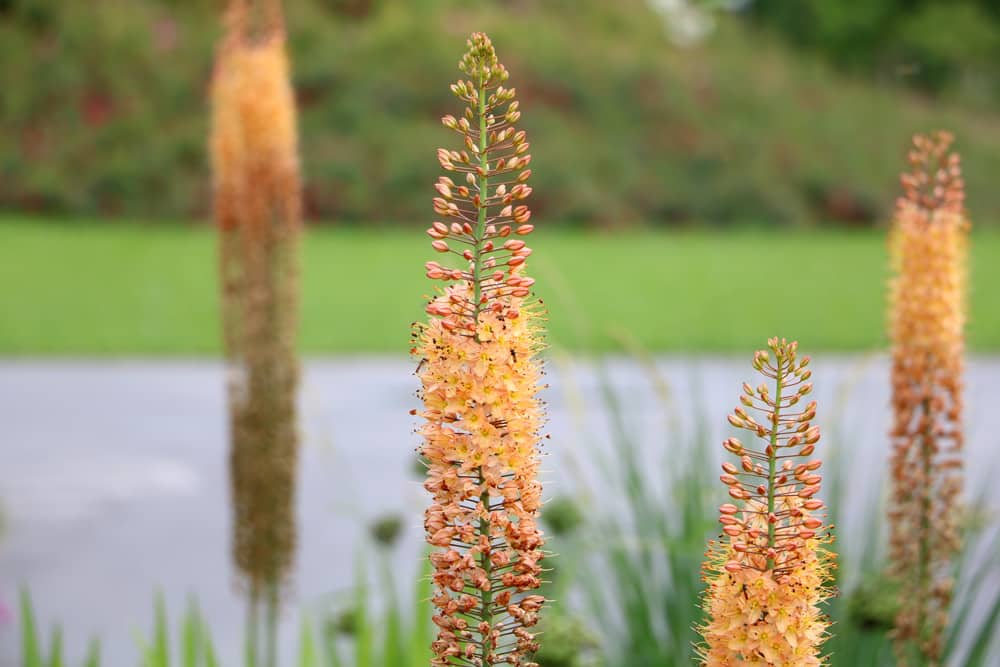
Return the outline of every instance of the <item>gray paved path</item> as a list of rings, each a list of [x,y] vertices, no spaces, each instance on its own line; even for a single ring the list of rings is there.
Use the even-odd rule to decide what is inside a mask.
[[[220,365],[212,362],[156,361],[95,362],[0,361],[0,503],[6,516],[6,533],[0,540],[0,600],[13,606],[19,584],[30,586],[42,624],[63,623],[69,655],[79,657],[90,634],[103,637],[106,667],[130,667],[136,664],[135,632],[149,628],[153,591],[164,589],[171,611],[180,611],[189,593],[195,593],[214,630],[225,664],[235,665],[243,615],[229,565],[224,400]],[[366,522],[387,511],[406,516],[405,536],[395,553],[403,578],[416,571],[424,494],[410,469],[416,441],[409,409],[416,406],[413,364],[400,358],[308,362],[302,398],[303,449],[299,509],[301,538],[292,608],[317,609],[327,593],[348,588]],[[821,423],[828,430],[833,413],[844,415],[834,439],[856,472],[851,483],[864,492],[878,493],[885,454],[887,387],[885,359],[850,357],[815,363]],[[550,455],[545,462],[548,495],[579,489],[600,493],[592,449],[601,447],[608,426],[598,396],[596,377],[591,364],[557,357],[550,362]],[[668,384],[680,432],[692,433],[695,415],[708,422],[712,445],[721,440],[726,412],[735,404],[741,381],[751,377],[748,359],[661,360],[657,368]],[[1000,459],[1000,359],[974,359],[969,367],[969,452],[973,482],[981,484]],[[611,362],[608,373],[621,394],[627,425],[641,435],[652,476],[670,462],[662,405],[644,370],[629,361]],[[0,625],[0,667],[17,666],[17,622]],[[297,611],[288,612],[285,635],[293,639]]]

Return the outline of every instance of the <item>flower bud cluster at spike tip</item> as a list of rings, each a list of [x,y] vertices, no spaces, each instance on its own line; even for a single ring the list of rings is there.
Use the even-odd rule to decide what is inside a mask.
[[[433,200],[433,210],[440,218],[427,229],[434,251],[457,256],[452,262],[431,261],[426,264],[426,277],[448,283],[465,283],[471,289],[456,289],[443,309],[440,304],[430,304],[426,311],[433,316],[446,317],[459,330],[472,335],[478,313],[488,310],[499,313],[509,308],[506,297],[528,297],[533,280],[522,275],[522,268],[533,251],[523,239],[533,231],[530,209],[523,203],[533,192],[529,185],[531,156],[525,132],[514,127],[521,114],[514,89],[503,87],[509,73],[499,61],[487,35],[476,33],[469,39],[469,50],[460,63],[460,69],[472,79],[458,81],[450,88],[467,106],[462,117],[447,115],[442,118],[443,125],[461,135],[461,144],[457,149],[438,148],[438,159],[443,169],[454,174],[441,176],[435,186],[437,195]]]
[[[962,479],[962,420],[967,237],[969,226],[964,209],[964,191],[958,155],[950,152],[951,136],[943,132],[928,137],[916,136],[908,159],[912,170],[901,177],[904,194],[899,200],[890,233],[892,265],[889,324],[892,349],[892,400],[893,414],[889,519],[891,572],[901,585],[894,637],[898,664],[940,664],[953,584],[951,577],[952,562],[960,548],[958,521]]]
[[[913,137],[913,146],[907,157],[911,170],[901,175],[900,180],[903,190],[903,196],[897,202],[897,213],[904,208],[916,208],[926,215],[932,215],[936,212],[944,212],[963,215],[965,195],[959,155],[949,150],[954,137],[949,133],[942,131],[929,136],[917,135]]]
[[[427,262],[427,277],[446,283],[428,305],[429,322],[414,325],[413,353],[419,358],[424,443],[420,451],[429,466],[425,488],[434,498],[424,517],[427,540],[432,547],[434,623],[438,634],[432,645],[432,665],[512,665],[530,667],[538,645],[533,633],[545,598],[534,592],[541,584],[543,536],[537,525],[542,489],[537,477],[543,410],[539,397],[542,369],[538,354],[542,346],[540,303],[530,297],[534,280],[525,274],[525,260],[532,252],[523,239],[533,231],[528,210],[521,202],[530,195],[527,147],[524,133],[512,127],[519,116],[513,90],[501,86],[508,77],[487,36],[474,33],[460,67],[470,80],[457,82],[451,89],[469,106],[462,117],[445,116],[442,123],[462,136],[461,150],[439,150],[441,166],[460,177],[442,176],[435,186],[434,212],[440,217],[427,230],[434,252],[457,256],[452,262]]]
[[[723,462],[720,480],[728,489],[729,500],[718,508],[722,535],[709,546],[705,568],[707,588],[703,602],[708,621],[699,628],[705,641],[698,649],[703,666],[752,664],[771,667],[824,664],[820,652],[829,624],[820,611],[820,604],[832,594],[828,588],[834,557],[827,547],[832,540],[820,513],[821,460],[812,456],[820,439],[819,427],[814,425],[817,403],[806,400],[812,389],[809,357],[797,357],[797,343],[771,338],[767,349],[754,354],[753,367],[772,382],[754,387],[745,382],[739,405],[727,419],[732,426],[751,432],[747,444],[735,436],[724,440],[723,448],[738,459]]]

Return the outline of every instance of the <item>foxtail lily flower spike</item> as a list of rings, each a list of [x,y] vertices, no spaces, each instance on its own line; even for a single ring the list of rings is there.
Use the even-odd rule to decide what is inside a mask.
[[[756,665],[763,667],[802,667],[825,664],[820,652],[829,624],[819,606],[831,593],[827,586],[833,565],[833,554],[826,548],[832,540],[822,517],[820,459],[814,454],[820,437],[819,427],[813,424],[817,410],[816,401],[805,402],[812,388],[808,357],[797,357],[797,343],[774,338],[768,341],[769,349],[756,352],[752,366],[767,379],[756,388],[744,383],[740,406],[727,418],[732,426],[750,432],[748,443],[732,436],[722,444],[731,457],[723,463],[720,479],[728,489],[729,501],[719,507],[723,536],[710,544],[704,569],[707,586],[703,604],[708,620],[700,629],[704,642],[698,648],[702,666],[713,667]]]
[[[892,353],[891,495],[889,513],[891,570],[900,587],[899,608],[893,636],[900,667],[940,665],[952,591],[952,561],[960,548],[958,518],[962,481],[962,411],[967,237],[969,225],[964,208],[964,190],[958,155],[949,151],[951,135],[941,132],[930,137],[916,136],[909,158],[912,171],[901,176],[905,195],[898,200],[890,235],[892,269],[889,324]]]
[[[526,274],[526,260],[532,252],[525,242],[533,229],[525,199],[531,194],[528,143],[524,131],[515,127],[520,115],[514,89],[505,87],[508,75],[486,34],[474,33],[459,67],[467,77],[450,88],[467,107],[461,116],[444,116],[443,125],[458,135],[459,147],[438,150],[438,160],[448,175],[438,178],[433,206],[438,218],[427,230],[432,246],[444,259],[426,264],[426,277],[444,284],[427,306],[428,322],[415,325],[413,353],[422,360],[418,372],[422,385],[422,453],[429,466],[425,487],[433,498],[424,518],[428,541],[432,547],[436,640],[433,644],[433,665],[535,665],[531,657],[538,647],[534,631],[545,598],[534,592],[540,585],[543,536],[537,525],[542,490],[537,478],[543,409],[538,396],[542,367],[537,355],[542,345],[541,311],[530,290],[535,281]]]

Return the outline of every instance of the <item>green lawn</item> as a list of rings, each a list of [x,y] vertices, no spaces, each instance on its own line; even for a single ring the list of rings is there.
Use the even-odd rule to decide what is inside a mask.
[[[740,231],[681,233],[641,232],[601,235],[546,229],[543,223],[536,232],[531,268],[550,313],[551,342],[569,349],[619,350],[622,339],[630,339],[652,350],[749,353],[772,334],[798,338],[807,350],[859,350],[884,346],[885,243],[881,233]],[[211,228],[190,226],[58,223],[7,218],[0,225],[0,355],[213,355],[219,351],[214,237]],[[364,230],[319,229],[308,232],[304,245],[304,306],[301,341],[306,353],[406,353],[409,322],[421,317],[423,298],[432,288],[423,275],[423,262],[434,257],[418,223],[406,231],[394,226]],[[974,236],[971,315],[968,332],[974,350],[1000,351],[1000,302],[990,288],[1000,284],[1000,233]]]

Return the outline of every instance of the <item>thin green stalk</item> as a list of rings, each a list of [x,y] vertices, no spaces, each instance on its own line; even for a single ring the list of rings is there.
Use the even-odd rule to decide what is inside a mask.
[[[404,645],[402,611],[398,598],[394,570],[388,548],[381,548],[378,554],[379,565],[381,572],[380,580],[385,604],[385,609],[382,623],[383,629],[383,645],[382,654],[383,664],[387,666],[403,666],[405,662],[406,651]]]
[[[493,610],[492,589],[480,590],[480,601],[482,612],[482,621],[488,624],[492,629],[493,619]],[[481,644],[482,658],[484,665],[492,652],[492,643],[491,634],[483,634]],[[484,570],[487,580],[492,580],[492,563],[487,553],[483,552],[480,556],[480,567]],[[484,518],[480,518],[480,533],[485,535],[489,541],[489,521]],[[490,497],[488,491],[484,491],[480,496],[480,500],[484,508],[488,511],[490,502]],[[480,484],[485,483],[481,468],[479,474]]]
[[[280,603],[279,587],[277,583],[272,582],[269,586],[267,605],[266,649],[267,667],[277,667],[278,663],[277,655],[279,607]]]
[[[926,418],[928,426],[922,431],[920,447],[921,466],[924,483],[920,491],[921,510],[918,549],[917,577],[918,597],[916,629],[917,635],[917,644],[914,658],[916,667],[931,663],[920,644],[924,638],[927,621],[925,614],[930,585],[930,546],[929,541],[931,533],[930,519],[933,490],[930,483],[932,476],[933,436],[930,431],[933,427],[930,418],[930,407],[929,400],[925,398],[921,403],[922,420]]]
[[[775,546],[775,524],[770,521],[770,517],[775,513],[775,482],[777,467],[778,426],[780,418],[780,414],[784,375],[782,363],[780,358],[777,362],[776,377],[776,390],[774,402],[774,410],[771,422],[770,445],[768,453],[768,464],[769,468],[768,479],[768,547],[772,550]],[[774,559],[768,556],[767,563],[767,569],[773,569],[775,565]]]
[[[478,192],[480,203],[478,209],[477,226],[474,240],[475,246],[473,273],[474,307],[474,323],[478,324],[481,307],[481,257],[487,217],[488,177],[489,162],[486,149],[487,145],[486,99],[487,91],[486,84],[488,75],[480,73],[478,85],[479,147],[479,159],[480,173],[478,177]],[[482,612],[482,621],[492,627],[493,620],[492,603],[492,590],[480,590],[480,601]],[[492,651],[491,634],[487,633],[481,637],[481,659],[485,665]],[[478,558],[488,580],[492,579],[492,564],[488,554],[484,552]],[[489,539],[489,520],[481,517],[479,531]],[[489,491],[484,491],[479,498],[484,508],[487,512],[490,504]],[[479,474],[479,481],[482,485],[485,480],[481,468]],[[478,342],[478,327],[475,334]]]
[[[255,586],[251,591],[247,604],[247,609],[245,651],[245,660],[247,667],[257,667],[258,640],[258,625],[259,621],[258,610],[258,602],[259,596]]]
[[[478,325],[478,318],[481,308],[481,257],[487,217],[487,208],[485,204],[488,194],[488,178],[489,162],[486,149],[487,145],[486,98],[487,89],[486,84],[488,75],[480,73],[478,85],[479,147],[479,159],[480,173],[478,177],[478,192],[480,203],[478,210],[477,224],[474,242],[474,262],[473,266],[474,322]],[[475,335],[478,342],[478,330]]]

